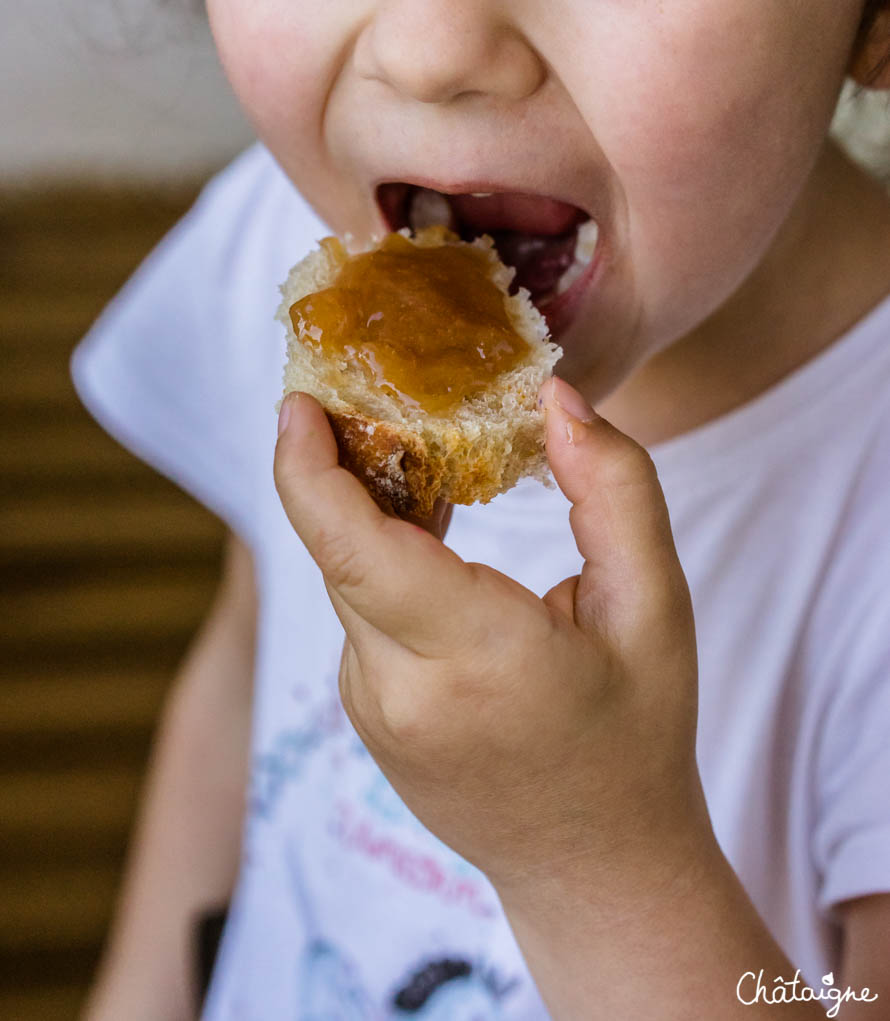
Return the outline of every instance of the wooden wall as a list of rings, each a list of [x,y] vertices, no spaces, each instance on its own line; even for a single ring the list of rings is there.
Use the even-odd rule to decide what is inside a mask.
[[[185,209],[195,192],[156,195],[108,190],[0,195],[0,962],[0,1017],[8,1021],[53,1021],[75,1017],[99,951],[110,913],[155,718],[176,664],[210,600],[216,579],[223,529],[219,522],[108,439],[79,405],[68,378],[68,357],[76,342],[147,251]]]

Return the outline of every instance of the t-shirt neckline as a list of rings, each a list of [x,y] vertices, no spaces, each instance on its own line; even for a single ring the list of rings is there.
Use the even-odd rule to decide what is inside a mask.
[[[886,296],[842,336],[800,366],[755,397],[709,422],[648,448],[661,477],[702,486],[737,471],[740,463],[750,463],[752,455],[777,454],[790,442],[805,442],[814,430],[823,429],[834,404],[849,405],[849,388],[866,386],[881,374],[876,367],[890,361],[890,296]]]
[[[648,447],[663,482],[698,490],[723,483],[728,475],[735,476],[754,458],[775,457],[791,442],[806,442],[814,429],[824,429],[833,404],[848,402],[847,388],[866,385],[876,374],[876,364],[890,361],[890,296],[885,297],[841,337],[753,399],[704,424],[668,440]],[[548,489],[533,479],[522,479],[513,490],[496,498],[485,511],[536,516],[539,520],[560,508],[566,509],[569,503],[558,488]]]

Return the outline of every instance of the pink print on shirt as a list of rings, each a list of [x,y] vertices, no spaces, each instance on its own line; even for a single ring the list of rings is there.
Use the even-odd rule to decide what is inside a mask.
[[[360,816],[354,806],[342,801],[337,803],[334,817],[329,824],[329,832],[344,848],[385,866],[402,882],[413,889],[433,894],[449,905],[464,905],[475,917],[496,918],[497,910],[482,886],[468,876],[460,876],[449,872],[431,855],[415,849],[376,829],[370,819]]]

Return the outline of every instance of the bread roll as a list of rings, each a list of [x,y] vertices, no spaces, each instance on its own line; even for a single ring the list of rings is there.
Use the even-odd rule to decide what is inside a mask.
[[[548,339],[546,323],[523,289],[511,296],[508,290],[515,271],[502,264],[488,236],[466,243],[442,227],[430,227],[412,236],[407,230],[399,232],[419,249],[450,245],[476,248],[482,257],[470,260],[502,293],[507,320],[528,347],[510,369],[478,384],[447,410],[428,410],[369,378],[368,368],[340,352],[326,351],[316,342],[320,331],[304,328],[302,319],[293,320],[291,311],[296,302],[333,286],[350,255],[339,241],[330,238],[293,268],[281,289],[282,301],[277,315],[289,335],[283,392],[302,391],[314,395],[325,408],[338,444],[340,463],[359,478],[382,508],[403,517],[428,518],[438,497],[457,504],[485,503],[514,486],[522,476],[532,476],[548,484],[549,474],[544,448],[544,420],[536,400],[539,387],[550,375],[563,351]],[[431,316],[424,328],[433,332],[442,325]],[[414,364],[423,370],[422,356]]]

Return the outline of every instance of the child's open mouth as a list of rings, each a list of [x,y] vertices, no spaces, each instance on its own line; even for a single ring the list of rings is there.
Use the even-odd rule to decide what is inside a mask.
[[[378,203],[390,229],[397,230],[407,227],[413,230],[437,224],[445,225],[467,242],[485,233],[492,238],[503,262],[517,270],[511,289],[527,288],[534,303],[546,317],[553,334],[562,331],[583,288],[591,277],[599,232],[596,222],[584,211],[568,203],[538,195],[515,192],[448,194],[407,183],[386,183],[379,186],[377,193]]]

